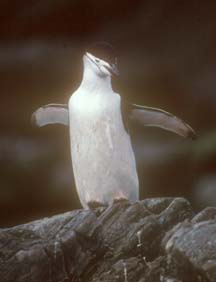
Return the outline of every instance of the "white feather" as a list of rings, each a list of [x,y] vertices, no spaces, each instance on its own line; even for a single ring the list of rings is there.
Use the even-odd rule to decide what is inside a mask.
[[[91,69],[91,65],[84,60],[84,75],[83,80],[78,90],[71,97],[69,103],[70,131],[71,149],[73,167],[77,191],[81,202],[84,207],[88,209],[88,202],[93,201],[97,201],[106,204],[111,204],[114,199],[123,197],[133,201],[138,200],[138,180],[134,153],[131,144],[130,137],[125,130],[121,117],[120,96],[112,91],[110,76],[101,77]]]

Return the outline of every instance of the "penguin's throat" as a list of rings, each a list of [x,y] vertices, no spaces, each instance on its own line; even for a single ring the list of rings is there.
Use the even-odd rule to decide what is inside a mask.
[[[89,72],[84,72],[83,79],[81,85],[81,87],[85,88],[88,91],[92,93],[96,91],[97,92],[103,92],[112,91],[111,76],[101,76],[101,77],[94,73],[95,72],[87,71]]]

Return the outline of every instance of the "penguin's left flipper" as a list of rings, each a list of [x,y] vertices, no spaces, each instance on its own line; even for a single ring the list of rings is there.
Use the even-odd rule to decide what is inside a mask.
[[[69,124],[69,118],[68,105],[64,104],[47,104],[49,105],[45,105],[36,110],[32,115],[31,120],[34,125],[36,125],[40,127],[50,124],[62,124],[66,126],[70,125]]]
[[[132,104],[130,108],[130,119],[140,123],[141,124],[145,126],[148,126],[159,127],[168,131],[174,132],[175,133],[183,137],[187,137],[192,139],[196,139],[196,134],[194,130],[189,125],[179,118],[170,113],[160,109],[151,107],[136,105],[137,104]]]

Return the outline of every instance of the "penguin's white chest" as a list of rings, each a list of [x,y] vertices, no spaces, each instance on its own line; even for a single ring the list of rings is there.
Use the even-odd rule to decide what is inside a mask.
[[[93,95],[75,94],[70,100],[69,104],[71,149],[73,169],[77,191],[82,204],[86,209],[88,206],[88,202],[100,202],[106,204],[110,204],[116,198],[126,198],[132,200],[138,200],[138,181],[134,156],[129,135],[125,130],[122,120],[120,106],[120,96],[113,93],[107,93],[110,95]]]

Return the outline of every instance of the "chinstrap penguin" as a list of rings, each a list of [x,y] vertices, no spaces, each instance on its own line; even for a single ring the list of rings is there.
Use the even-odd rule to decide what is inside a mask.
[[[69,126],[70,134],[71,157],[76,187],[81,204],[85,208],[90,208],[99,205],[109,205],[114,201],[120,199],[126,199],[131,201],[135,201],[139,200],[139,183],[137,173],[135,158],[128,129],[128,122],[132,120],[136,121],[145,126],[156,126],[175,133],[181,136],[186,137],[195,138],[195,132],[190,126],[180,119],[169,113],[160,109],[132,104],[125,102],[121,96],[113,91],[111,81],[112,75],[118,75],[117,59],[112,46],[106,43],[100,43],[87,50],[83,57],[83,77],[80,85],[76,91],[72,94],[67,105],[61,104],[50,104],[43,106],[34,112],[32,116],[32,120],[37,126],[41,126],[58,123]]]

